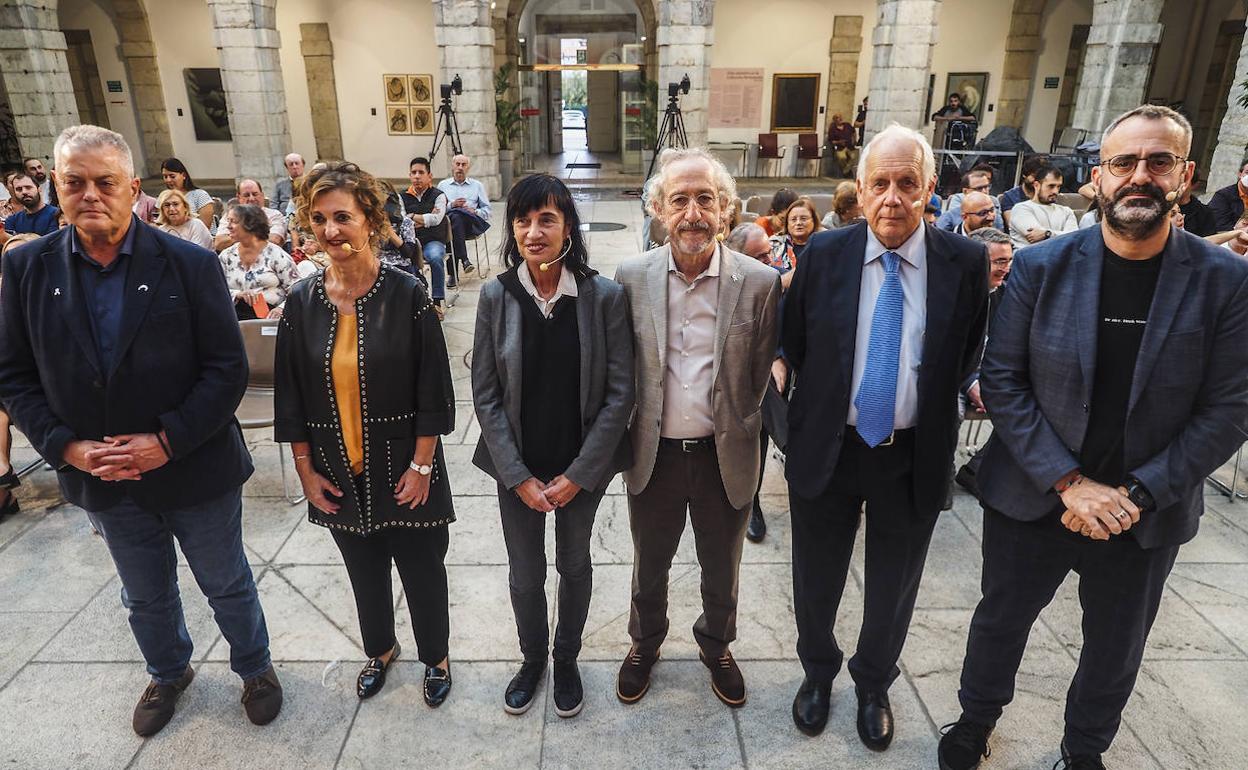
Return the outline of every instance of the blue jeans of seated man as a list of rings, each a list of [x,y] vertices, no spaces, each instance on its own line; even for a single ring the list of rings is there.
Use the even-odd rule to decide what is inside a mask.
[[[212,608],[218,626],[230,646],[231,669],[244,680],[262,674],[270,665],[269,636],[250,566],[245,557],[241,534],[241,487],[215,499],[182,508],[158,513],[142,510],[128,498],[113,507],[94,514],[122,582],[121,602],[129,609],[129,624],[153,678],[162,685],[176,682],[191,662],[193,645],[186,627],[178,585],[176,539],[194,576]]]
[[[445,243],[437,240],[422,244],[423,257],[430,268],[431,280],[431,298],[436,301],[445,299],[446,279],[446,267],[445,263],[446,249]]]

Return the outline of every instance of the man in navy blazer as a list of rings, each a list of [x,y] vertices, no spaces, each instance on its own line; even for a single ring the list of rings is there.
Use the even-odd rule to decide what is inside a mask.
[[[1079,665],[1068,693],[1061,753],[1065,767],[1103,767],[1101,756],[1111,745],[1133,686],[1166,580],[1181,545],[1195,536],[1203,508],[1202,481],[1243,442],[1248,409],[1248,261],[1169,225],[1168,211],[1192,179],[1191,128],[1185,117],[1165,107],[1142,106],[1119,117],[1105,130],[1093,182],[1104,221],[1097,227],[1019,252],[994,323],[982,368],[981,393],[994,427],[978,479],[984,509],[982,598],[972,619],[959,694],[963,714],[940,742],[939,764],[949,770],[970,770],[987,754],[987,739],[1014,691],[1014,680],[1032,625],[1070,571],[1078,573],[1083,636]]]
[[[847,664],[858,694],[858,734],[868,748],[886,750],[894,733],[887,691],[899,672],[896,663],[904,645],[933,528],[946,497],[958,428],[958,387],[973,368],[986,324],[988,259],[983,244],[923,224],[922,213],[936,180],[932,149],[919,133],[894,125],[874,137],[861,154],[857,186],[867,222],[813,237],[785,298],[782,338],[784,358],[798,373],[790,407],[786,466],[792,519],[794,600],[799,636],[797,648],[806,676],[792,706],[795,725],[806,734],[817,735],[827,723],[831,684],[844,660],[833,631],[864,503],[866,527],[866,600],[857,652]]]
[[[247,358],[219,262],[213,253],[140,223],[130,211],[139,189],[129,148],[119,134],[94,126],[73,126],[56,139],[54,181],[70,226],[5,254],[0,302],[0,395],[15,422],[47,462],[56,467],[64,497],[93,515],[118,569],[132,630],[153,678],[135,709],[132,726],[139,735],[153,735],[171,719],[177,698],[193,678],[192,649],[178,594],[175,537],[230,646],[232,668],[244,681],[244,708],[252,722],[263,725],[278,715],[283,695],[270,661],[267,629],[241,539],[241,486],[254,470],[234,414],[247,384]]]

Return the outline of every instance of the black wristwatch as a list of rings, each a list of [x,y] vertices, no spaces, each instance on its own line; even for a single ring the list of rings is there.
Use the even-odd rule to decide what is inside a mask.
[[[1130,500],[1143,513],[1151,512],[1155,507],[1155,501],[1145,485],[1138,479],[1132,476],[1129,476],[1125,485]]]

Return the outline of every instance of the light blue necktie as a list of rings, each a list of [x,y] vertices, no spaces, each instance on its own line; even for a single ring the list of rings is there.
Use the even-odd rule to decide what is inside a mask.
[[[855,403],[858,410],[857,430],[868,446],[875,447],[889,438],[893,431],[897,380],[902,330],[904,295],[899,275],[899,256],[890,250],[882,255],[885,277],[876,299],[869,340],[866,364]]]

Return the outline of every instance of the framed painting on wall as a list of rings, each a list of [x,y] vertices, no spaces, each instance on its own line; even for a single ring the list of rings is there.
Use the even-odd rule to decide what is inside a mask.
[[[415,105],[424,104],[432,104],[432,75],[428,74],[410,75],[410,88],[409,93],[410,99],[410,103]]]
[[[195,134],[198,141],[231,141],[232,137],[229,124],[228,110],[222,82],[220,69],[214,68],[188,68],[183,70],[189,105]]]
[[[388,105],[386,109],[387,111],[387,130],[389,135],[408,135],[412,134],[411,125],[410,107],[403,105]]]
[[[408,76],[396,74],[383,75],[383,86],[385,97],[386,105],[406,105],[410,103]]]
[[[796,74],[773,74],[772,91],[771,132],[816,132],[817,122],[821,76],[819,73],[798,73]]]
[[[987,94],[987,84],[989,73],[985,72],[978,73],[948,73],[945,100],[942,105],[948,104],[949,96],[955,93],[959,94],[963,105],[975,115],[977,121],[982,121]]]
[[[412,133],[416,135],[429,135],[433,134],[434,124],[434,115],[432,105],[417,105],[411,107],[410,124],[412,129]]]

